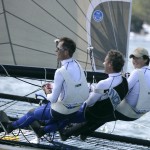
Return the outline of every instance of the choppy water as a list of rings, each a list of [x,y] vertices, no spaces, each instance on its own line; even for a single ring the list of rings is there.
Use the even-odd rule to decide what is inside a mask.
[[[149,136],[150,130],[150,113],[147,113],[147,114],[138,120],[130,122],[120,121],[107,123],[99,129],[105,132],[122,135],[131,137],[135,137],[139,138],[146,139],[150,140],[150,134]],[[0,92],[10,93],[17,94],[23,96],[37,89],[37,87],[35,87],[17,80],[18,79],[11,78],[7,78],[1,77],[0,80]],[[129,44],[129,56],[133,50],[137,47],[144,47],[148,49],[149,49],[150,45],[149,38],[148,38],[144,36],[143,37],[139,36],[131,36],[131,38]],[[18,102],[17,105],[11,107],[8,109],[11,109],[14,113],[18,112],[18,114],[20,114],[19,112],[24,113],[33,106],[30,104],[23,104]],[[127,71],[130,72],[134,69],[133,68],[130,60],[128,58],[128,67]],[[41,85],[41,82],[34,81],[34,83]],[[2,108],[4,107],[0,107],[0,110],[4,109]]]

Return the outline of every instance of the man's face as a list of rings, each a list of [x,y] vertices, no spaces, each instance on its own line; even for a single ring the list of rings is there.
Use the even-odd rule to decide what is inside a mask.
[[[56,48],[57,56],[58,60],[64,60],[68,58],[69,56],[69,55],[68,51],[63,48],[63,41],[60,41],[57,46]]]
[[[141,67],[145,66],[145,64],[147,60],[144,60],[143,57],[134,57],[133,56],[132,61],[134,68],[143,68]]]
[[[106,56],[103,64],[104,66],[105,73],[107,73],[108,74],[113,72],[112,64],[109,60],[108,56]]]

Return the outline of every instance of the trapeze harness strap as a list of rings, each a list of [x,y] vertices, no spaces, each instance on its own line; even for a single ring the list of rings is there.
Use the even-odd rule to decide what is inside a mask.
[[[112,104],[114,110],[116,110],[117,104],[118,106],[121,102],[121,99],[119,95],[115,89],[111,88],[110,88],[108,92],[108,96]]]
[[[139,70],[138,73],[139,78],[140,90],[139,96],[137,104],[135,108],[135,111],[138,113],[148,113],[146,112],[150,111],[150,87],[149,89],[148,85],[144,76],[144,72],[141,71],[143,70]]]
[[[121,99],[118,93],[115,89],[111,88],[105,93],[104,90],[100,89],[94,89],[94,93],[98,93],[104,95],[106,95],[106,93],[111,102],[114,110],[115,110],[117,105],[121,102]]]
[[[79,64],[78,64],[80,69],[81,75],[80,80],[76,82],[71,79],[69,74],[65,68],[61,68],[60,70],[62,75],[63,76],[66,83],[67,89],[66,93],[66,98],[62,100],[61,101],[60,97],[56,103],[52,103],[51,106],[52,109],[62,114],[70,114],[76,112],[80,107],[83,102],[88,98],[89,94],[89,90],[86,78],[83,70]]]
[[[128,91],[128,84],[126,78],[122,77],[122,81],[121,84],[120,84],[117,86],[113,88],[109,88],[108,92],[107,93],[110,100],[112,104],[114,111],[115,111],[118,106],[119,104],[120,106],[120,104],[126,95]]]
[[[112,88],[111,87],[112,84],[111,83],[108,89],[95,89],[94,92],[97,93],[102,94],[100,95],[104,98],[102,100],[100,97],[100,100],[96,102],[93,106],[89,107],[88,107],[87,111],[87,115],[86,115],[88,119],[98,118],[102,118],[103,115],[108,115],[108,113],[111,113],[109,112],[106,112],[104,107],[106,106],[106,109],[110,109],[111,112],[114,110],[115,110],[117,105],[122,101],[120,100],[123,100],[126,95],[128,91],[128,85],[127,81],[123,76],[122,79],[121,83],[116,86]],[[112,81],[113,83],[113,80]],[[105,102],[102,102],[103,101]]]
[[[106,95],[106,93],[111,102],[114,110],[116,110],[116,107],[121,103],[122,99],[121,97],[125,97],[125,96],[127,92],[127,89],[125,94],[124,92],[122,96],[121,94],[122,92],[120,90],[116,90],[119,89],[123,86],[121,85],[125,85],[127,86],[123,88],[128,88],[127,85],[128,87],[126,79],[122,78],[123,79],[121,83],[122,84],[120,84],[117,86],[113,88],[109,88],[108,90],[96,89],[94,89],[94,92],[97,93]],[[106,92],[107,93],[104,92],[105,90]]]
[[[137,114],[131,106],[127,103],[125,99],[123,100],[122,100],[120,104],[116,107],[116,110],[125,116],[130,118],[137,119],[141,117],[142,116],[144,115],[142,114]]]
[[[140,70],[139,69],[138,75],[139,75],[140,91],[138,100],[137,104],[135,108],[133,108],[125,101],[127,100],[123,100],[119,106],[117,107],[117,111],[118,111],[128,117],[133,118],[139,118],[145,114],[146,112],[150,111],[150,89],[149,89],[145,79],[144,77],[144,73]]]

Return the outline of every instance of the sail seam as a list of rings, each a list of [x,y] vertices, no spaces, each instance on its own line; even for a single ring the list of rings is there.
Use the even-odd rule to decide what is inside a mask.
[[[16,65],[17,64],[16,61],[14,52],[11,39],[9,29],[7,20],[5,7],[4,2],[3,0],[2,0],[2,4],[4,15],[5,22],[6,24],[6,28],[8,36],[9,41],[12,54],[14,63]]]

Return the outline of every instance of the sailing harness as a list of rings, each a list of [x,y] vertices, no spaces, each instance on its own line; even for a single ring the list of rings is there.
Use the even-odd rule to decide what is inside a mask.
[[[112,88],[112,84],[114,79],[114,76],[113,79],[110,85],[109,89],[105,90],[99,89],[94,89],[95,94],[96,93],[99,93],[104,95],[108,95],[107,96],[110,100],[112,104],[114,111],[116,110],[117,106],[121,103],[122,99],[126,95],[127,91],[127,89],[126,91],[124,86],[123,89],[121,89],[117,88],[121,86],[120,85],[125,83],[125,81],[127,86],[127,82],[125,78],[123,76],[122,79],[123,81],[117,86]],[[121,92],[119,91],[123,90],[123,91],[122,95],[124,96],[119,96],[122,94],[120,94]]]
[[[83,102],[87,99],[89,94],[89,90],[85,76],[84,72],[81,67],[79,63],[77,62],[76,62],[80,68],[81,76],[79,81],[73,81],[70,77],[70,76],[67,71],[65,67],[60,68],[60,71],[63,77],[65,82],[66,82],[67,88],[66,95],[65,99],[62,99],[59,97],[57,102],[51,104],[51,108],[57,112],[63,114],[70,114],[76,112],[80,107]]]
[[[128,84],[126,78],[122,77],[122,82],[118,85],[116,87],[112,87],[114,79],[117,76],[114,76],[108,89],[103,90],[99,89],[96,89],[92,92],[99,93],[102,95],[101,99],[96,102],[93,106],[89,107],[87,107],[87,113],[85,113],[85,117],[90,120],[93,120],[93,118],[98,119],[102,119],[102,118],[107,116],[113,113],[114,118],[116,118],[115,113],[116,107],[121,103],[121,99],[122,101],[126,95],[128,91]],[[121,76],[121,75],[122,74],[118,75]]]
[[[139,118],[149,111],[150,111],[150,89],[147,84],[146,80],[144,76],[144,72],[141,72],[143,71],[139,69],[138,71],[139,83],[140,86],[139,97],[135,108],[133,108],[125,101],[127,100],[123,100],[117,108],[117,111],[121,112],[123,114],[128,117],[133,118],[139,119],[137,118]]]

